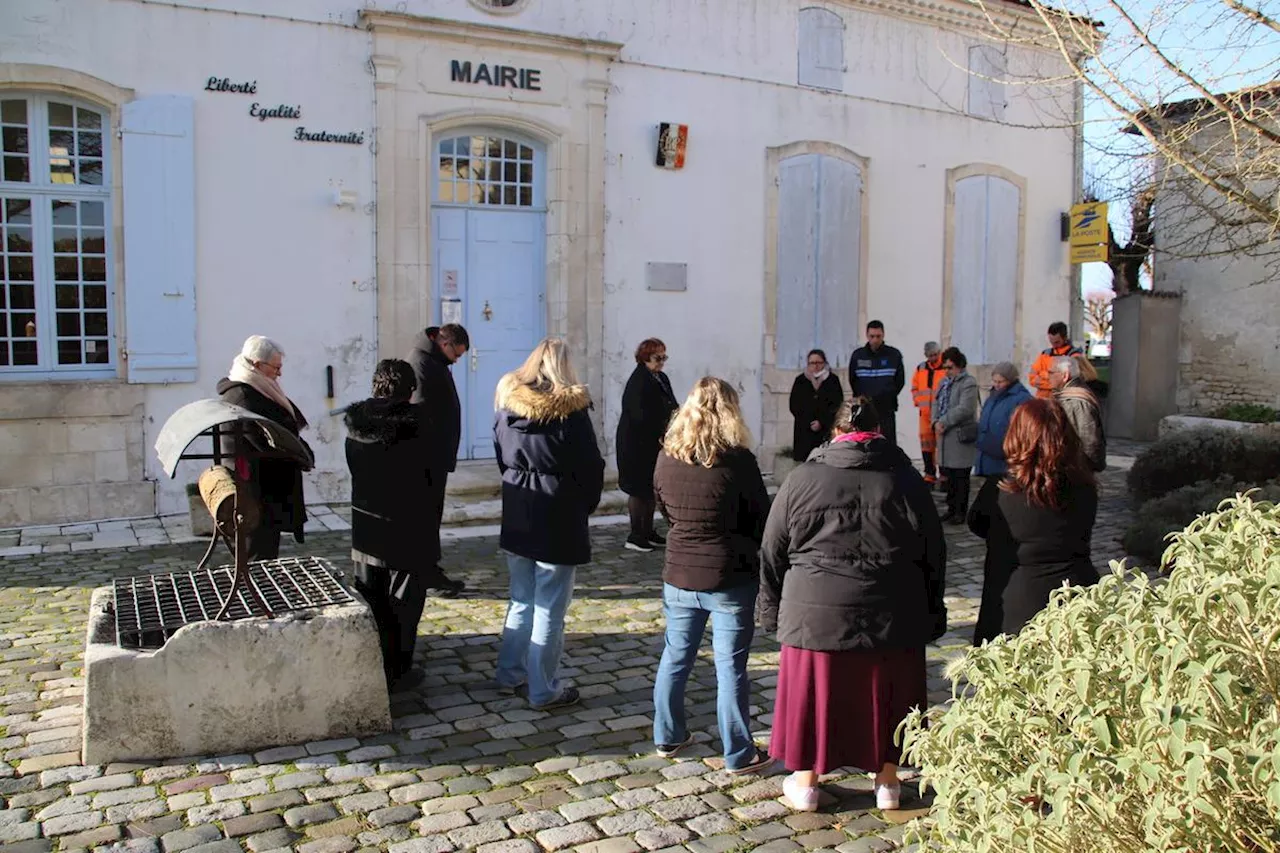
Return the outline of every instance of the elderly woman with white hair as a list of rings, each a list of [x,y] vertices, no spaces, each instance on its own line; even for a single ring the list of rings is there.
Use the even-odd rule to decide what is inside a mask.
[[[274,559],[278,556],[282,532],[292,532],[296,541],[302,543],[306,516],[303,496],[301,468],[292,460],[269,458],[250,460],[238,458],[235,463],[238,477],[250,481],[263,507],[262,523],[249,537],[250,560]],[[300,411],[284,393],[279,383],[282,372],[284,352],[276,342],[263,336],[253,335],[246,340],[239,355],[234,358],[227,376],[219,380],[215,389],[222,399],[273,421],[297,435],[308,423]]]
[[[1088,384],[1085,369],[1096,379],[1097,373],[1082,355],[1057,357],[1051,360],[1050,373],[1050,386],[1066,414],[1067,418],[1080,440],[1081,448],[1092,470],[1098,472],[1106,469],[1106,441],[1099,400]]]

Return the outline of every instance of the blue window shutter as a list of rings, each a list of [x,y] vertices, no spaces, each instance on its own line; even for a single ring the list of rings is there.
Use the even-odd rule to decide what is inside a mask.
[[[800,9],[798,23],[798,81],[799,85],[839,91],[843,89],[844,61],[844,25],[840,16],[832,11],[815,7]]]
[[[139,99],[123,106],[121,127],[126,329],[128,382],[133,383],[195,382],[197,374],[195,281],[194,100],[186,96],[163,95]]]
[[[1006,55],[995,45],[976,45],[969,48],[968,113],[973,116],[1000,121],[1004,118],[1006,105],[1005,81],[1007,74]]]
[[[1020,190],[1014,183],[992,175],[988,180],[985,297],[984,363],[993,363],[1011,359],[1014,354],[1016,331],[1016,303],[1018,283],[1018,255],[1020,240]]]
[[[950,343],[960,349],[972,363],[984,363],[985,334],[984,330],[985,302],[988,177],[983,174],[962,179],[956,183],[953,214],[953,241]]]
[[[1021,240],[1020,223],[1021,201],[1019,188],[1011,182],[995,176],[977,175],[960,180],[956,183],[953,218],[953,245],[950,342],[962,350],[974,364],[989,364],[1012,358],[1016,336],[1016,303],[1018,283],[1018,254]]]
[[[815,345],[817,305],[818,202],[816,197],[819,159],[817,155],[799,155],[782,161],[779,166],[777,250],[776,341],[776,365],[783,369],[798,369],[803,366],[805,353]]]
[[[819,203],[818,302],[816,346],[824,349],[832,366],[838,368],[845,366],[860,337],[859,305],[863,179],[859,165],[824,155],[820,160],[818,199]]]

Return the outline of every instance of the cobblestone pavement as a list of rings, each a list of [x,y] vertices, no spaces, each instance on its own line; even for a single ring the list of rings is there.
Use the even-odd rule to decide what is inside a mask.
[[[507,576],[493,537],[456,540],[447,550],[446,570],[470,582],[468,598],[428,602],[418,653],[429,677],[417,691],[392,696],[394,731],[371,738],[279,746],[249,755],[189,757],[161,762],[84,767],[78,765],[84,632],[91,589],[119,576],[193,567],[204,549],[198,544],[0,557],[0,853],[35,853],[87,849],[125,853],[262,853],[290,848],[301,853],[347,853],[356,849],[409,853],[477,849],[486,853],[572,849],[594,853],[628,853],[641,850],[880,851],[900,846],[904,820],[928,807],[907,784],[902,813],[877,812],[866,776],[850,768],[824,778],[824,807],[816,814],[794,814],[777,802],[783,770],[739,779],[722,771],[715,734],[715,682],[707,647],[690,682],[687,699],[697,744],[672,761],[655,757],[651,740],[651,684],[661,651],[660,554],[623,551],[621,528],[595,528],[596,562],[579,571],[565,649],[566,673],[585,698],[579,706],[542,713],[490,689]],[[982,544],[961,528],[948,528],[950,632],[929,650],[931,700],[943,701],[950,693],[940,667],[967,646],[981,593]],[[753,717],[759,742],[767,742],[778,654],[771,638],[759,637],[750,660]],[[1104,497],[1094,541],[1099,565],[1119,552],[1117,541],[1127,516],[1121,485],[1123,469],[1104,474]],[[331,532],[310,537],[305,549],[347,568],[345,533]]]

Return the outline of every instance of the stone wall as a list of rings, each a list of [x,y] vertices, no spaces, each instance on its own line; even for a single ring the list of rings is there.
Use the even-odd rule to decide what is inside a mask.
[[[1212,222],[1232,219],[1228,212],[1205,216],[1199,194],[1189,201],[1180,194],[1184,186],[1198,187],[1195,182],[1170,179],[1162,183],[1156,244],[1165,250],[1157,256],[1153,286],[1155,291],[1181,294],[1177,403],[1179,411],[1206,413],[1233,403],[1258,403],[1280,407],[1280,343],[1276,331],[1280,326],[1280,283],[1273,256],[1264,250],[1257,258],[1237,252],[1212,227]],[[1238,233],[1233,232],[1233,240],[1249,238]]]
[[[82,520],[153,515],[155,511],[154,483],[143,479],[143,430],[144,390],[140,385],[85,383],[0,384],[0,495],[0,528]]]
[[[1254,332],[1241,330],[1240,334],[1205,336],[1202,327],[1204,319],[1193,315],[1182,318],[1183,334],[1187,339],[1184,350],[1189,357],[1179,365],[1178,405],[1181,411],[1213,412],[1221,407],[1237,403],[1259,403],[1275,407],[1280,405],[1280,377],[1267,369],[1267,356],[1278,346],[1274,337],[1275,326],[1268,326],[1267,340],[1256,340]]]

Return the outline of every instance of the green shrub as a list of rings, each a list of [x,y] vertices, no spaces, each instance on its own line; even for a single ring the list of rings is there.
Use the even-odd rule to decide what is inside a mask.
[[[1142,503],[1195,483],[1229,477],[1233,482],[1258,483],[1280,471],[1280,435],[1225,429],[1203,428],[1175,433],[1157,441],[1137,458],[1127,476],[1128,487],[1135,500]]]
[[[1015,638],[1002,638],[969,652],[950,670],[958,685],[949,708],[913,712],[904,723],[906,763],[921,767],[925,783],[937,792],[932,815],[908,828],[908,839],[936,851],[1055,851],[1077,853],[1152,851],[1278,851],[1280,840],[1280,507],[1241,497],[1188,526],[1169,549],[1170,575],[1153,581],[1116,563],[1096,587],[1055,592],[1049,605]]]
[[[198,483],[188,483],[185,487],[186,494],[190,497],[200,495]]]
[[[1200,515],[1214,511],[1224,500],[1253,488],[1254,484],[1235,482],[1229,477],[1222,477],[1212,481],[1204,481],[1179,488],[1143,504],[1123,536],[1122,543],[1126,554],[1153,562],[1160,557],[1167,545],[1169,535],[1184,528]],[[1280,502],[1280,481],[1273,480],[1261,485],[1253,499]]]
[[[1255,403],[1235,403],[1220,408],[1211,413],[1214,418],[1250,423],[1269,423],[1280,420],[1280,412],[1267,405]]]

